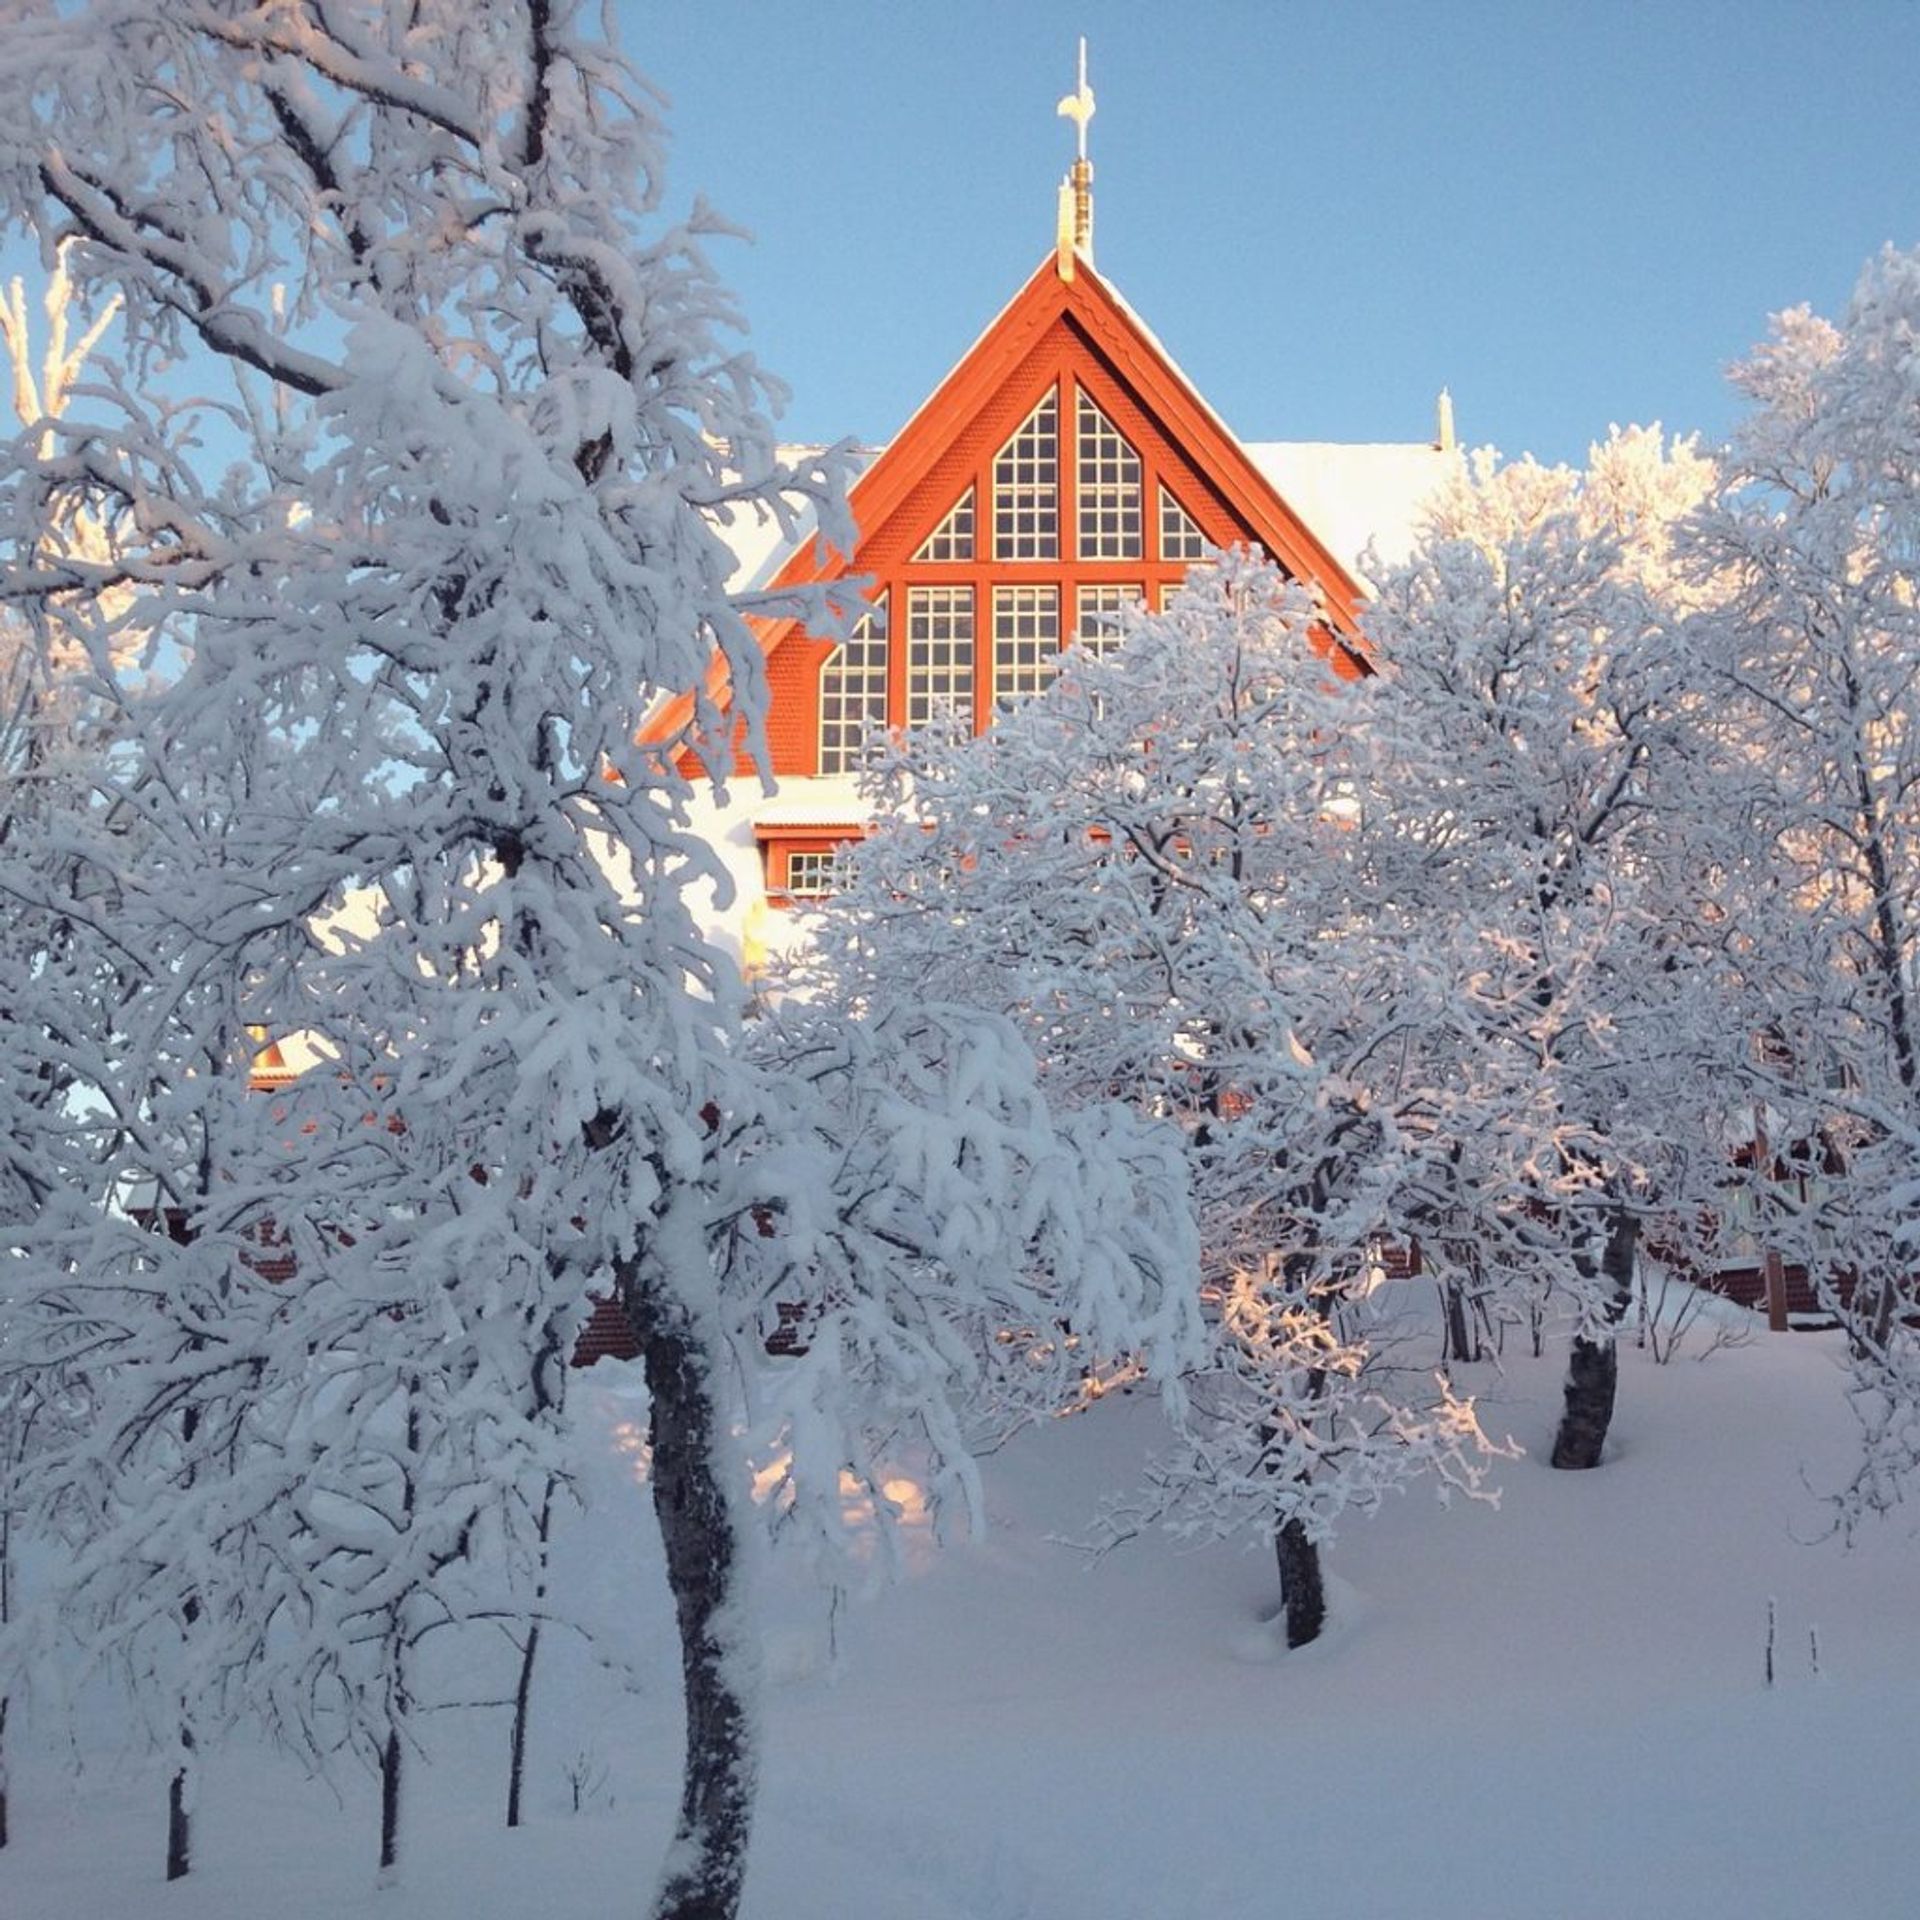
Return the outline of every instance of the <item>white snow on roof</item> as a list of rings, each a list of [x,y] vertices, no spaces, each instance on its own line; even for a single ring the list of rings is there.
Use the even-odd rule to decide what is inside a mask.
[[[1384,563],[1405,559],[1416,543],[1425,506],[1460,466],[1459,452],[1429,443],[1355,443],[1241,442],[1242,448],[1280,496],[1342,564],[1368,584],[1359,560],[1370,544]],[[722,532],[741,563],[728,585],[736,592],[763,586],[800,542],[783,540],[775,520],[743,511]],[[1195,401],[1229,438],[1237,438],[1146,323],[1104,275],[1093,275]],[[863,478],[885,448],[864,449]],[[820,453],[820,448],[781,448],[783,458]],[[917,419],[945,383],[944,379],[931,389],[913,418]],[[979,336],[984,340],[1000,323],[1005,307]],[[851,501],[858,516],[858,486]],[[803,539],[812,537],[810,515]],[[1094,271],[1083,257],[1080,270]]]
[[[1416,544],[1424,511],[1443,484],[1460,470],[1460,455],[1431,444],[1264,443],[1246,443],[1245,451],[1282,498],[1343,564],[1364,578],[1359,559],[1371,543],[1383,563],[1405,560]]]
[[[1459,467],[1459,453],[1428,443],[1395,444],[1240,442],[1242,449],[1294,512],[1366,589],[1370,585],[1358,560],[1370,543],[1388,564],[1408,557],[1417,541],[1423,509],[1438,489]],[[1106,276],[1099,276],[1103,286],[1198,404],[1229,438],[1239,439],[1142,318]]]
[[[737,502],[713,511],[713,525],[735,557],[736,565],[726,584],[730,593],[751,592],[765,585],[790,553],[813,539],[818,518],[810,501],[802,501],[796,504],[794,538],[787,537],[776,515],[753,502]],[[790,467],[803,466],[827,451],[823,444],[782,444],[775,450],[781,463]]]
[[[1425,443],[1350,444],[1346,443],[1248,442],[1244,448],[1259,471],[1329,550],[1366,584],[1360,558],[1371,543],[1384,563],[1399,562],[1413,550],[1425,507],[1460,467],[1460,453]],[[776,520],[745,507],[720,530],[739,563],[728,585],[735,592],[763,587],[788,555],[812,536],[812,515],[806,513],[801,541],[783,540]],[[782,450],[797,455],[821,449]]]
[[[797,828],[855,826],[870,820],[874,809],[859,794],[857,780],[844,775],[797,779],[785,784],[777,795],[755,807],[751,820],[756,833]]]

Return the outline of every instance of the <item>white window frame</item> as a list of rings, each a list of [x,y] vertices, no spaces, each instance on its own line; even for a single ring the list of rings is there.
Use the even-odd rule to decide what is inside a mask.
[[[1165,485],[1158,487],[1158,508],[1160,557],[1163,562],[1193,563],[1205,559],[1210,551],[1208,542],[1193,517]]]
[[[843,642],[829,654],[821,669],[819,713],[818,766],[823,776],[856,772],[874,740],[887,725],[890,641],[888,595],[884,592],[875,596],[871,612],[862,615]]]
[[[1076,491],[1077,553],[1081,560],[1140,560],[1144,558],[1144,468],[1140,455],[1101,408],[1081,389],[1076,388]]]
[[[974,720],[975,632],[974,590],[970,585],[948,586],[927,585],[908,588],[906,707],[906,725],[910,728],[925,726],[941,713],[955,715],[970,733]]]
[[[996,710],[1003,712],[1045,691],[1059,671],[1060,661],[1060,590],[1055,584],[996,585],[993,590],[993,695]]]
[[[1051,387],[995,457],[993,467],[994,559],[1002,561],[1058,560],[1059,554],[1059,413],[1057,388]]]
[[[975,556],[976,519],[975,510],[975,489],[970,486],[912,556],[912,561],[940,563],[972,562]]]

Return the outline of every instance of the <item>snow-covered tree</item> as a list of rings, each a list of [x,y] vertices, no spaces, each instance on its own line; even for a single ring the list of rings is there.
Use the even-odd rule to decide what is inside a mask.
[[[1720,594],[1686,633],[1713,677],[1712,734],[1719,748],[1717,810],[1702,821],[1700,860],[1722,880],[1730,959],[1744,992],[1745,1038],[1731,1083],[1754,1106],[1765,1151],[1751,1156],[1763,1231],[1780,1254],[1803,1260],[1828,1285],[1850,1278],[1856,1400],[1866,1425],[1866,1456],[1849,1498],[1855,1512],[1892,1505],[1920,1459],[1913,1412],[1920,1403],[1920,1354],[1909,1318],[1920,1295],[1920,1190],[1914,1170],[1920,1135],[1920,501],[1920,254],[1889,250],[1866,268],[1839,327],[1801,308],[1777,316],[1772,337],[1734,375],[1753,405],[1727,453],[1725,494],[1696,525],[1690,556]]]
[[[970,1000],[1016,1021],[1040,1056],[1054,1097],[1090,1106],[1120,1095],[1178,1127],[1185,1142],[1215,1334],[1205,1361],[1169,1384],[1179,1444],[1114,1526],[1149,1516],[1189,1533],[1259,1526],[1275,1543],[1291,1644],[1314,1638],[1325,1610],[1318,1549],[1342,1514],[1423,1470],[1467,1489],[1478,1485],[1487,1448],[1468,1403],[1395,1351],[1403,1287],[1383,1278],[1381,1247],[1411,1241],[1443,1194],[1473,1206],[1495,1234],[1498,1215],[1451,1176],[1449,1142],[1486,1124],[1492,1108],[1445,1040],[1448,1000],[1401,908],[1366,866],[1366,688],[1339,684],[1355,663],[1333,647],[1307,594],[1241,556],[1194,580],[1165,614],[1128,616],[1117,652],[1069,660],[1056,686],[973,741],[929,731],[898,742],[876,787],[886,824],[849,855],[849,883],[819,914],[802,980],[815,1000],[895,1011],[928,997]]]
[[[59,648],[60,628],[17,608],[0,607],[0,874],[26,873],[64,862],[60,828],[87,804],[86,767],[104,745],[101,707],[83,693],[85,660]],[[45,1174],[33,1145],[49,1113],[69,1091],[36,1016],[44,971],[62,964],[70,935],[58,915],[46,912],[34,888],[0,885],[0,999],[9,1009],[9,1041],[0,1042],[0,1229],[32,1219],[45,1197]],[[53,452],[52,422],[64,414],[87,357],[114,319],[111,300],[76,339],[72,332],[73,285],[64,260],[56,260],[42,299],[45,335],[37,344],[23,277],[13,278],[0,305],[0,341],[10,369],[9,396],[16,424],[43,457]],[[34,1429],[50,1412],[50,1403],[26,1377],[0,1366],[0,1636],[16,1616],[12,1483]],[[46,524],[42,537],[64,550],[105,557],[105,534],[84,508]],[[0,1847],[8,1838],[6,1731],[12,1699],[0,1681]]]
[[[691,227],[663,222],[656,100],[569,0],[114,5],[27,8],[0,51],[0,190],[9,217],[67,253],[81,301],[124,300],[126,350],[48,445],[15,443],[4,489],[15,605],[103,636],[86,657],[118,730],[84,823],[82,869],[106,884],[53,899],[97,949],[138,955],[125,1001],[104,1018],[69,965],[34,979],[75,1093],[22,1122],[49,1201],[9,1233],[8,1359],[89,1396],[84,1437],[38,1455],[25,1490],[73,1555],[57,1598],[94,1650],[124,1663],[189,1739],[245,1708],[313,1750],[342,1739],[371,1751],[383,1778],[382,1861],[395,1853],[420,1646],[537,1590],[549,1491],[569,1470],[560,1371],[591,1292],[614,1288],[638,1330],[652,1408],[651,1479],[681,1631],[687,1731],[682,1812],[655,1913],[731,1915],[742,1887],[754,1781],[751,1626],[737,1548],[747,1412],[788,1409],[796,1502],[861,1454],[861,1403],[922,1426],[946,1476],[968,1481],[959,1396],[979,1383],[970,1329],[991,1311],[1086,1326],[1114,1345],[1182,1334],[1192,1279],[1177,1156],[1124,1115],[1050,1124],[1012,1033],[938,1017],[740,1045],[746,995],[686,905],[714,865],[686,826],[687,758],[740,727],[758,750],[764,678],[717,522],[812,504],[843,539],[836,463],[779,467],[759,374],[724,342],[734,317]],[[760,1389],[769,1294],[815,1309],[799,1390]],[[246,1090],[259,1030],[314,1062],[269,1098]],[[151,687],[114,670],[115,595],[137,593]],[[688,734],[639,744],[643,716],[676,691],[696,696]],[[84,510],[111,532],[102,556],[48,537]],[[732,689],[725,727],[706,693],[716,653]],[[112,858],[119,820],[139,823],[137,858]]]
[[[779,1462],[761,1486],[774,1526],[829,1562],[848,1545],[843,1516],[848,1474],[885,1526],[893,1515],[882,1481],[901,1447],[924,1468],[920,1504],[936,1527],[954,1507],[977,1538],[983,1520],[972,1438],[1072,1404],[1095,1357],[1125,1353],[1171,1372],[1200,1351],[1199,1250],[1188,1208],[1187,1170],[1173,1130],[1121,1100],[1076,1101],[1054,1115],[1033,1054],[1005,1017],[935,993],[896,1002],[873,1001],[852,1019],[830,1004],[793,1003],[758,1020],[743,1050],[782,1100],[734,1122],[717,1250],[722,1291],[743,1321],[743,1345],[786,1318],[793,1354],[750,1377],[756,1426]]]
[[[1698,988],[1691,929],[1699,923],[1678,851],[1690,786],[1662,787],[1682,766],[1691,681],[1665,623],[1674,609],[1673,527],[1712,485],[1712,466],[1686,442],[1666,451],[1657,430],[1633,430],[1595,448],[1586,473],[1480,456],[1434,509],[1421,551],[1386,577],[1366,620],[1389,684],[1378,706],[1392,761],[1370,829],[1418,847],[1444,871],[1445,939],[1479,955],[1461,962],[1473,984],[1475,1054],[1503,1058],[1507,1083],[1532,1088],[1522,1118],[1532,1142],[1532,1210],[1561,1241],[1560,1279],[1578,1314],[1554,1465],[1597,1465],[1611,1416],[1618,1372],[1613,1332],[1629,1300],[1641,1223],[1653,1209],[1684,1220],[1692,1185],[1708,1173],[1700,1132],[1704,1084],[1687,1010]]]

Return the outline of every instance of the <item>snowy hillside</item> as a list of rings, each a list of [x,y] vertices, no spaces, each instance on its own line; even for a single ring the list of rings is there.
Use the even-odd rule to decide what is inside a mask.
[[[1140,1540],[1095,1561],[1067,1544],[1102,1492],[1124,1485],[1154,1437],[1152,1401],[1120,1397],[1022,1438],[988,1464],[993,1521],[985,1541],[941,1550],[911,1540],[901,1581],[831,1619],[791,1569],[769,1575],[766,1792],[745,1910],[757,1920],[1223,1920],[1423,1914],[1447,1920],[1886,1918],[1920,1912],[1920,1872],[1907,1837],[1920,1753],[1920,1547],[1895,1525],[1842,1549],[1813,1493],[1843,1475],[1853,1437],[1833,1335],[1774,1337],[1660,1368],[1630,1351],[1608,1465],[1593,1475],[1551,1474],[1540,1461],[1557,1405],[1558,1363],[1519,1360],[1480,1381],[1488,1423],[1530,1450],[1506,1469],[1500,1510],[1402,1499],[1334,1546],[1336,1621],[1322,1644],[1289,1656],[1261,1621],[1274,1596],[1265,1555]],[[619,1506],[632,1463],[608,1442],[606,1507],[568,1546],[608,1616],[641,1617],[651,1670],[631,1695],[585,1661],[554,1677],[540,1718],[531,1827],[501,1830],[504,1716],[481,1710],[441,1716],[417,1788],[399,1885],[375,1889],[372,1783],[348,1775],[340,1802],[281,1762],[238,1751],[209,1767],[196,1872],[162,1886],[162,1771],[66,1771],[61,1755],[30,1735],[16,1765],[14,1843],[0,1857],[0,1912],[10,1920],[83,1920],[114,1913],[224,1920],[637,1914],[665,1843],[677,1778],[673,1643],[643,1512]],[[635,1411],[606,1386],[586,1395],[608,1431]],[[1777,1608],[1776,1685],[1762,1684],[1769,1600]]]

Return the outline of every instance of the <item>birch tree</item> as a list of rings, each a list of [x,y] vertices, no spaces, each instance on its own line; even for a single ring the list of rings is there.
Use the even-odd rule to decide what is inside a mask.
[[[1866,267],[1840,324],[1794,308],[1733,376],[1751,405],[1728,450],[1725,491],[1696,524],[1689,557],[1722,591],[1687,632],[1713,676],[1718,808],[1702,820],[1700,860],[1723,879],[1728,946],[1746,1020],[1729,1078],[1761,1122],[1752,1182],[1764,1233],[1782,1256],[1803,1260],[1850,1322],[1854,1393],[1867,1444],[1846,1504],[1851,1514],[1886,1509],[1904,1498],[1916,1460],[1913,1411],[1920,1398],[1913,1314],[1919,1266],[1920,1030],[1913,995],[1920,964],[1920,577],[1920,349],[1920,255],[1890,249]]]
[[[1368,689],[1341,683],[1310,597],[1243,555],[1194,580],[1164,615],[1131,615],[1109,657],[1070,656],[1055,687],[972,741],[928,731],[896,743],[876,786],[883,826],[849,855],[850,883],[819,913],[805,985],[816,998],[886,1009],[951,995],[1015,1020],[1045,1063],[1047,1086],[1066,1102],[1093,1105],[1116,1094],[1178,1127],[1187,1157],[1214,1337],[1204,1358],[1163,1383],[1178,1439],[1142,1494],[1109,1513],[1110,1534],[1160,1521],[1185,1534],[1259,1527],[1273,1542],[1290,1645],[1314,1639],[1326,1612],[1319,1551],[1341,1516],[1423,1472],[1464,1491],[1478,1489],[1490,1449],[1469,1405],[1433,1376],[1430,1348],[1408,1353],[1407,1287],[1384,1278],[1381,1250],[1408,1243],[1443,1199],[1473,1208],[1478,1231],[1504,1235],[1490,1172],[1484,1205],[1452,1173],[1451,1141],[1484,1128],[1494,1108],[1445,1037],[1454,1013],[1404,902],[1368,868]]]
[[[1675,1233],[1703,1184],[1710,1193],[1718,1148],[1702,1136],[1714,1102],[1697,1005],[1700,914],[1681,852],[1687,811],[1705,792],[1688,782],[1688,719],[1698,686],[1669,626],[1680,610],[1673,530],[1712,485],[1712,466],[1685,442],[1668,451],[1653,428],[1617,434],[1595,450],[1585,473],[1481,456],[1435,509],[1421,551],[1386,577],[1366,620],[1389,683],[1378,716],[1396,765],[1384,780],[1375,824],[1421,847],[1443,867],[1453,935],[1472,945],[1477,1052],[1506,1057],[1509,1084],[1531,1086],[1529,1126],[1536,1142],[1531,1210],[1555,1221],[1563,1252],[1557,1284],[1577,1317],[1553,1464],[1567,1469],[1598,1465],[1612,1416],[1618,1373],[1615,1331],[1630,1300],[1643,1221],[1657,1213]]]
[[[57,1199],[17,1236],[11,1350],[93,1395],[91,1440],[43,1462],[30,1492],[74,1550],[63,1593],[99,1643],[211,1726],[240,1706],[311,1746],[343,1731],[381,1770],[383,1866],[397,1855],[416,1648],[481,1610],[474,1583],[488,1551],[536,1586],[543,1490],[568,1467],[556,1372],[593,1292],[614,1288],[639,1332],[652,1411],[651,1477],[681,1635],[687,1733],[680,1821],[652,1911],[681,1920],[733,1914],[742,1891],[755,1780],[750,1609],[739,1562],[742,1380],[762,1370],[767,1288],[792,1286],[859,1334],[860,1378],[838,1393],[814,1360],[796,1472],[859,1457],[860,1396],[914,1411],[966,1482],[960,1396],[974,1377],[939,1312],[896,1339],[872,1299],[954,1273],[955,1316],[1019,1289],[1034,1312],[1138,1339],[1189,1295],[1177,1168],[1149,1130],[1051,1125],[1012,1036],[924,1023],[879,1056],[854,1022],[827,1065],[777,1078],[740,1045],[745,992],[689,913],[687,889],[719,876],[684,820],[692,768],[759,748],[764,674],[719,525],[742,512],[793,524],[803,503],[844,543],[837,460],[782,468],[765,408],[776,393],[727,339],[736,317],[701,250],[706,220],[665,221],[655,96],[568,0],[264,5],[29,8],[0,53],[0,191],[9,216],[69,255],[80,299],[124,301],[127,350],[49,450],[16,444],[5,502],[23,557],[5,591],[38,619],[101,621],[114,593],[138,593],[154,687],[93,667],[125,730],[95,821],[126,808],[152,844],[129,866],[95,833],[89,867],[118,885],[83,905],[88,936],[141,951],[140,994],[104,1034],[65,968],[43,983],[89,1097],[45,1118],[32,1147]],[[252,1033],[298,1042],[315,1067],[268,1101],[244,1091]],[[181,1220],[179,1239],[139,1232],[111,1195],[132,1183]],[[46,530],[84,509],[113,530],[107,557],[69,551]],[[678,691],[695,696],[685,732],[639,744],[642,717]]]
[[[85,804],[84,762],[101,747],[100,708],[81,692],[84,661],[58,649],[56,628],[17,609],[0,608],[0,871],[45,856],[56,822]],[[34,1146],[40,1121],[66,1094],[35,1018],[37,977],[58,954],[64,929],[31,898],[9,890],[0,940],[0,993],[10,1010],[12,1041],[5,1046],[6,1118],[0,1144],[0,1229],[30,1220],[46,1196]],[[63,258],[57,258],[40,303],[45,328],[37,346],[24,278],[13,278],[0,305],[0,342],[8,362],[10,402],[16,423],[42,458],[54,451],[53,422],[63,416],[89,355],[112,323],[118,304],[111,300],[74,337],[72,279]],[[0,1370],[0,1637],[17,1617],[13,1483],[35,1427],[51,1407],[23,1378]],[[82,508],[47,530],[64,549],[102,560],[106,550],[104,529]],[[0,1848],[9,1838],[6,1731],[12,1699],[0,1681]]]

